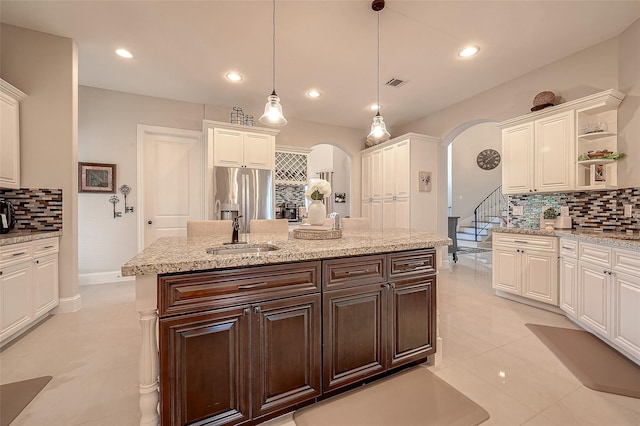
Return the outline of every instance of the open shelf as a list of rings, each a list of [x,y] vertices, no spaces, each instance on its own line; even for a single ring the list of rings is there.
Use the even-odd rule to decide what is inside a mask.
[[[589,133],[578,135],[578,139],[589,140],[594,140],[608,137],[612,136],[616,136],[616,133],[612,132],[592,132],[594,133]]]
[[[583,166],[588,167],[592,164],[607,164],[615,162],[616,160],[611,159],[595,158],[597,159],[592,159],[580,161],[577,162],[578,164]]]

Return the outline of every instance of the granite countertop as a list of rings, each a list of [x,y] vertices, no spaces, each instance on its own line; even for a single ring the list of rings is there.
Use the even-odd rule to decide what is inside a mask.
[[[10,245],[13,244],[27,242],[35,240],[59,236],[62,235],[62,230],[56,231],[12,231],[6,234],[0,234],[0,246]]]
[[[555,236],[574,240],[581,241],[637,251],[640,251],[640,233],[628,234],[623,232],[609,231],[593,231],[585,230],[557,229],[550,231],[542,229],[506,228],[492,228],[492,232],[497,232],[534,235],[547,236]]]
[[[340,239],[316,240],[294,239],[291,232],[287,235],[277,234],[249,234],[243,235],[248,244],[271,243],[281,248],[270,252],[247,254],[235,254],[213,255],[206,252],[207,248],[218,247],[229,241],[229,237],[168,237],[160,238],[120,268],[123,276],[131,276],[204,270],[222,268],[261,265],[381,253],[445,246],[452,244],[451,239],[434,233],[418,231],[402,231],[388,232],[357,232],[345,233]]]

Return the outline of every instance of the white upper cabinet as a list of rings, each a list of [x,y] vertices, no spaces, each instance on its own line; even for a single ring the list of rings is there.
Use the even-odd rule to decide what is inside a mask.
[[[275,135],[279,132],[276,130],[216,122],[204,120],[203,124],[207,140],[207,145],[212,155],[213,166],[234,167],[241,167],[273,170],[275,158]]]
[[[589,151],[606,151],[617,152],[617,108],[624,97],[622,93],[612,89],[499,123],[502,130],[502,151],[503,160],[502,177],[503,193],[510,194],[538,192],[557,192],[592,189],[615,188],[617,184],[617,168],[616,161],[612,159],[578,159]]]
[[[503,193],[547,192],[569,190],[574,187],[574,172],[575,168],[574,153],[574,123],[572,110],[565,112],[503,129],[503,166],[502,170],[503,182]]]
[[[19,102],[27,96],[22,92],[3,80],[0,80],[0,188],[16,189],[20,188],[20,161],[19,112]]]

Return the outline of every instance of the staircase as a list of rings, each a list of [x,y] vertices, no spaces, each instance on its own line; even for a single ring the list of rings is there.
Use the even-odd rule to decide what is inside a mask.
[[[474,215],[460,222],[457,229],[458,246],[491,248],[491,228],[505,226],[507,225],[507,217],[508,203],[506,197],[501,193],[502,186],[499,186],[486,197],[474,210]]]

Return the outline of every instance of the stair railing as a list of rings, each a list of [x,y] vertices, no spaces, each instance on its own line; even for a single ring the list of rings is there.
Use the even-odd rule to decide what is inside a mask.
[[[507,210],[508,204],[506,197],[502,194],[502,185],[501,185],[490,193],[474,210],[474,228],[475,242],[480,241],[478,238],[481,234],[496,217],[505,224],[507,224],[507,220],[502,214],[503,211]],[[479,222],[483,222],[483,226],[479,225]]]

